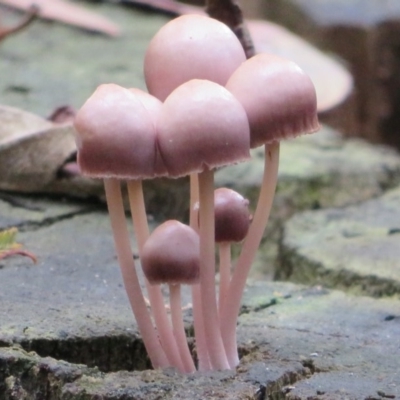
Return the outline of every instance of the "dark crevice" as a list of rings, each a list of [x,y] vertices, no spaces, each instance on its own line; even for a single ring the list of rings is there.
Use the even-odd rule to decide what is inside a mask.
[[[260,303],[255,306],[242,305],[239,312],[239,316],[244,314],[248,314],[254,312],[259,312],[279,304],[284,300],[289,299],[293,296],[289,293],[288,295],[276,297],[273,297],[267,301],[262,303]]]
[[[35,203],[28,202],[26,198],[13,195],[9,193],[1,192],[0,193],[0,200],[1,200],[16,208],[20,208],[23,209],[30,211],[43,211],[43,207],[42,207],[37,204],[33,204]]]
[[[93,213],[93,208],[86,208],[88,209],[83,209],[70,212],[65,214],[52,217],[45,218],[40,221],[25,221],[19,224],[13,224],[12,227],[16,227],[21,232],[30,232],[34,231],[51,226],[59,222],[66,220],[71,219],[77,216]]]
[[[302,369],[294,371],[289,371],[286,373],[275,382],[274,382],[272,390],[267,390],[266,397],[263,398],[266,400],[283,400],[287,399],[287,395],[296,387],[294,385],[300,382],[305,379],[309,379],[313,375],[320,372],[326,372],[328,371],[323,371],[317,368],[314,363],[314,360],[310,359],[305,360],[301,361]]]
[[[75,209],[53,216],[44,216],[42,220],[31,220],[28,218],[22,221],[4,221],[0,229],[3,230],[14,227],[23,232],[35,231],[41,228],[50,226],[64,220],[70,219],[76,216],[87,214],[96,211],[105,209],[105,206],[97,200],[89,201],[81,201],[67,198],[63,196],[46,197],[33,195],[17,195],[12,193],[0,192],[0,199],[14,208],[18,208],[22,210],[41,213],[45,213],[49,202],[50,206],[56,200],[68,206],[75,207]],[[42,202],[37,202],[38,198]]]
[[[302,369],[289,371],[285,373],[278,379],[274,382],[269,384],[267,387],[266,395],[263,400],[283,400],[287,399],[287,394],[293,389],[293,385],[305,379],[308,379],[313,373],[304,365]]]
[[[151,364],[147,354],[142,340],[134,336],[120,335],[108,336],[85,338],[74,338],[63,340],[53,339],[39,339],[26,341],[22,341],[18,343],[25,351],[33,351],[42,357],[51,357],[58,360],[66,361],[72,364],[83,364],[91,368],[95,367],[104,372],[114,372],[122,370],[131,371],[138,371],[147,369],[151,369]]]
[[[57,340],[49,340],[21,341],[17,347],[8,346],[9,350],[21,348],[29,352],[34,351],[38,356],[31,353],[27,356],[22,355],[9,357],[3,355],[0,359],[0,400],[17,400],[25,398],[24,393],[41,395],[38,397],[26,397],[34,399],[61,400],[64,386],[74,381],[85,375],[99,378],[98,372],[135,371],[150,369],[150,363],[141,339],[133,335],[120,335],[92,338],[73,338],[61,341]],[[309,377],[318,371],[312,359],[297,362],[276,379],[271,381],[263,381],[262,375],[260,382],[245,371],[257,364],[252,358],[262,359],[262,364],[267,363],[269,358],[267,354],[263,355],[263,349],[256,345],[243,345],[239,350],[242,360],[241,364],[238,368],[235,379],[247,381],[251,380],[255,387],[252,398],[259,400],[284,400],[294,384]],[[66,361],[71,364],[60,366],[59,361]],[[56,362],[49,359],[39,358],[48,356],[55,358]]]
[[[18,352],[18,348],[12,347],[9,355],[5,354],[0,360],[0,400],[30,400],[60,400],[62,397],[62,390],[64,385],[75,381],[81,377],[84,373],[89,372],[85,366],[73,366],[62,368],[56,363],[48,362],[38,359],[34,356],[30,357]]]

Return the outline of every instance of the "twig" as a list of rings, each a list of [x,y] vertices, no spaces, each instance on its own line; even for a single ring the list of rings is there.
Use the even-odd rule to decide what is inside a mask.
[[[241,42],[247,58],[249,58],[255,55],[255,49],[249,32],[245,24],[240,6],[236,0],[206,0],[206,12],[212,17],[224,23],[231,28]]]
[[[21,22],[14,26],[13,27],[3,28],[0,27],[0,41],[5,39],[8,36],[15,33],[19,32],[30,24],[37,18],[39,11],[39,7],[33,4],[29,10],[27,14]]]
[[[37,262],[37,257],[32,253],[24,250],[16,249],[9,249],[11,250],[0,251],[0,260],[2,260],[9,257],[17,255],[24,256],[30,258],[35,265]]]

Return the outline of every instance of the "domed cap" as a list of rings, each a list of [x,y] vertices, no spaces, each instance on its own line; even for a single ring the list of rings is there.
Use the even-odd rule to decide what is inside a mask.
[[[246,58],[242,46],[233,32],[223,23],[209,17],[198,15],[185,15],[172,20],[161,28],[151,41],[146,52],[144,63],[144,73],[148,91],[163,101],[179,85],[191,79],[205,79],[213,81],[224,86],[232,73]]]
[[[246,114],[242,106],[230,92],[218,84],[204,80],[192,80],[175,89],[165,101],[157,123],[157,136],[160,153],[168,172],[171,177],[177,177],[242,161],[249,159],[249,128]]]
[[[249,229],[251,216],[248,209],[249,201],[237,192],[231,189],[225,188],[220,188],[215,190],[214,195],[215,229],[215,240],[217,243],[224,242],[241,242],[247,235]]]
[[[268,143],[303,134],[313,132],[319,129],[317,114],[317,105],[315,88],[311,80],[295,63],[274,55],[262,53],[251,58],[241,65],[233,74],[226,85],[227,89],[241,102],[247,113],[250,126],[252,148]]]
[[[150,283],[155,284],[167,283],[172,284],[193,284],[198,283],[199,277],[200,256],[199,237],[196,231],[190,227],[175,220],[169,220],[157,227],[150,236],[143,247],[141,262],[144,273]]]
[[[74,124],[76,131],[76,141],[78,149],[78,163],[83,174],[96,178],[114,177],[124,179],[150,178],[155,176],[156,144],[155,115],[150,114],[145,108],[137,95],[115,84],[100,85],[78,112],[75,119]]]
[[[137,96],[145,108],[150,114],[153,118],[154,122],[155,123],[161,111],[163,103],[159,99],[152,95],[144,91],[137,88],[130,88],[129,91]],[[154,172],[157,177],[161,177],[167,175],[167,172],[158,150],[158,148],[156,145],[155,152],[156,152],[155,159]]]

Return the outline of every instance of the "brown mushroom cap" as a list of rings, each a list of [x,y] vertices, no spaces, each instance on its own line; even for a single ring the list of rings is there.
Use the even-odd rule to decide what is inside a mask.
[[[172,284],[197,284],[199,279],[200,251],[199,237],[196,231],[189,226],[181,223],[176,220],[169,220],[157,227],[148,238],[143,247],[141,262],[144,273],[150,283],[155,284],[167,283]]]
[[[247,113],[249,121],[251,134],[251,147],[253,148],[267,143],[316,131],[319,127],[317,115],[317,106],[315,88],[309,77],[293,62],[271,54],[261,53],[249,59],[238,68],[229,79],[226,88],[241,102]]]
[[[160,29],[149,44],[144,61],[144,71],[146,83],[149,92],[163,101],[179,85],[191,79],[206,79],[225,85],[231,74],[246,58],[242,47],[236,36],[225,24],[209,17],[198,15],[184,15],[169,22]]]
[[[96,178],[114,177],[124,179],[150,178],[155,176],[156,144],[155,115],[151,115],[143,105],[138,96],[128,90],[114,84],[105,84],[99,86],[78,112],[75,119],[74,124],[76,131],[76,141],[78,149],[78,163],[83,174]]]
[[[231,189],[225,188],[217,188],[214,193],[215,230],[215,240],[217,243],[224,242],[241,242],[247,236],[251,218],[248,206],[250,202],[237,192]]]
[[[198,172],[250,159],[249,150],[249,128],[246,114],[242,106],[230,92],[218,84],[204,80],[191,80],[178,87],[165,101],[157,125],[158,143],[161,155],[168,172],[171,177],[183,176],[193,172]]]

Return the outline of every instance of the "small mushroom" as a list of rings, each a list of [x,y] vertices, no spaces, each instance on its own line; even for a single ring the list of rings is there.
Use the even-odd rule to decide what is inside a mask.
[[[215,274],[214,241],[214,168],[246,160],[249,158],[249,128],[246,114],[240,103],[223,87],[215,83],[204,80],[191,80],[176,88],[165,101],[157,123],[157,136],[160,153],[170,177],[177,177],[187,175],[195,172],[199,173],[200,237],[200,283],[205,334],[212,368],[217,369],[229,369],[220,332],[214,278]]]
[[[126,224],[121,192],[120,181],[124,179],[140,179],[153,176],[155,163],[156,151],[155,141],[156,137],[154,121],[137,96],[128,90],[113,84],[106,84],[99,87],[77,113],[74,123],[78,150],[78,163],[83,173],[92,177],[104,179],[106,195],[116,249],[126,291],[151,361],[155,368],[171,365],[167,358],[154,329],[143,296],[136,272]]]
[[[236,191],[228,188],[217,188],[214,193],[215,221],[215,241],[218,245],[219,249],[219,271],[220,275],[219,294],[219,309],[221,310],[227,294],[231,276],[231,243],[235,243],[242,242],[247,235],[249,229],[251,217],[248,206],[250,202]]]
[[[83,174],[95,178],[141,179],[153,177],[155,173],[154,169],[156,156],[155,140],[156,136],[153,119],[138,97],[127,89],[114,84],[102,84],[96,90],[80,109],[75,118],[74,125],[77,132],[76,139],[78,151],[78,163]]]
[[[226,87],[240,102],[245,109],[248,116],[251,133],[251,148],[255,147],[308,133],[315,132],[319,127],[316,111],[316,94],[314,86],[310,78],[293,62],[277,56],[265,53],[261,53],[249,59],[238,68],[230,78]]]
[[[224,86],[232,73],[246,58],[242,46],[233,32],[223,23],[211,18],[200,15],[185,15],[172,20],[161,28],[151,41],[145,54],[144,67],[145,80],[149,92],[163,101],[178,86],[192,79],[207,79]]]
[[[185,284],[191,285],[198,283],[200,262],[199,253],[199,237],[196,231],[190,227],[175,220],[169,220],[158,226],[149,237],[143,248],[141,261],[143,270],[149,282],[156,285],[164,283],[169,284],[171,316],[175,337],[178,344],[179,353],[184,365],[184,372],[190,373],[195,371],[195,366],[188,347],[183,321],[181,305],[181,294],[180,285]]]
[[[262,238],[268,219],[273,200],[276,184],[278,169],[280,140],[297,136],[306,133],[314,132],[319,129],[317,114],[317,105],[315,88],[310,78],[293,62],[271,54],[261,53],[245,61],[231,76],[226,87],[240,102],[246,111],[250,125],[251,147],[265,145],[265,164],[263,180],[253,221],[243,245],[231,282],[222,312],[223,323],[221,329],[225,347],[231,366],[237,365],[239,361],[237,352],[236,335],[236,322],[240,307],[241,296],[244,289],[248,273]]]

